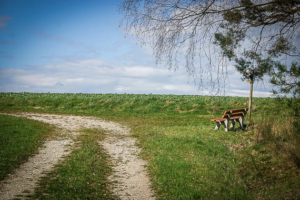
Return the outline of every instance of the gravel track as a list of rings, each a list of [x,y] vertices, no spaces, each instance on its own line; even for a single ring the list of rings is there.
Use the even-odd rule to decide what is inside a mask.
[[[3,200],[17,198],[22,199],[26,199],[26,195],[32,195],[39,179],[47,172],[51,171],[51,169],[69,153],[71,148],[74,143],[72,137],[80,134],[79,130],[86,128],[100,128],[108,131],[106,139],[98,144],[103,146],[111,157],[111,161],[113,164],[113,169],[114,173],[108,179],[114,183],[110,186],[114,194],[124,200],[135,199],[154,199],[154,194],[150,187],[150,182],[145,169],[147,162],[139,158],[138,155],[141,149],[135,146],[136,139],[131,137],[129,129],[117,123],[111,122],[107,122],[95,117],[63,115],[43,114],[19,113],[10,115],[32,119],[55,125],[62,131],[63,138],[56,140],[46,141],[43,147],[39,149],[39,153],[29,158],[28,162],[24,163],[4,180],[0,182],[0,199]]]

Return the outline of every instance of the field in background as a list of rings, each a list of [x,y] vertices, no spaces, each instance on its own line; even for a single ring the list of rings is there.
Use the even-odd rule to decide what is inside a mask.
[[[83,115],[95,116],[121,123],[131,128],[132,133],[139,141],[138,145],[143,148],[142,157],[150,162],[148,167],[154,188],[161,199],[255,199],[259,198],[266,199],[297,199],[300,186],[300,171],[288,155],[275,148],[273,140],[267,140],[261,129],[266,126],[260,122],[269,123],[269,116],[276,116],[276,120],[271,122],[288,126],[290,115],[289,109],[281,102],[272,98],[254,98],[252,118],[254,123],[247,131],[234,130],[226,133],[223,128],[214,132],[214,123],[209,120],[221,116],[225,110],[230,109],[247,107],[248,98],[240,97],[216,97],[191,95],[147,95],[125,94],[62,94],[40,93],[0,93],[0,112],[32,112]]]

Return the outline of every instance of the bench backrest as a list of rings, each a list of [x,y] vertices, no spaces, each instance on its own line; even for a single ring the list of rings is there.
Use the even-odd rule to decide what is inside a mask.
[[[230,117],[237,116],[242,116],[246,115],[246,114],[248,110],[248,108],[240,108],[242,109],[237,109],[225,111],[223,117],[221,118],[227,118],[229,115]]]

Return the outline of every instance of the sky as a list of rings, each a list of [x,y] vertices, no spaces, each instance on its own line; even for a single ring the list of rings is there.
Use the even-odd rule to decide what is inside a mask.
[[[118,13],[117,5],[122,0],[0,0],[0,92],[83,93],[156,94],[199,95],[212,95],[210,88],[205,89],[200,91],[189,78],[185,68],[180,68],[174,72],[169,70],[167,66],[156,64],[151,48],[142,47],[134,36],[125,36],[124,27],[118,28],[123,16]],[[233,66],[228,66],[229,78],[225,92],[225,96],[249,96],[249,84],[241,80],[241,75],[236,72]],[[271,96],[271,87],[266,83],[264,84],[254,84],[254,97],[266,97]]]

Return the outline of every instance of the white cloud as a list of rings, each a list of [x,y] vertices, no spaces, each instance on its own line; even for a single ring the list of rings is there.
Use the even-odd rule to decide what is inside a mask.
[[[100,93],[108,92],[113,93],[117,92],[120,93],[153,93],[157,92],[164,93],[165,90],[164,85],[170,84],[171,78],[167,76],[168,70],[154,67],[140,66],[119,66],[96,59],[87,59],[74,62],[65,62],[42,66],[33,66],[23,69],[0,69],[1,74],[0,76],[1,80],[0,89],[2,91],[16,91],[16,87],[18,92],[22,91],[37,92],[77,92]],[[168,89],[166,90],[176,93],[180,92],[175,86],[172,90]]]
[[[30,92],[52,92],[85,93],[126,93],[147,94],[151,93],[156,94],[193,94],[210,95],[209,90],[198,91],[196,86],[192,82],[188,84],[188,80],[184,69],[180,69],[173,73],[166,69],[155,66],[145,66],[139,65],[119,66],[118,64],[106,62],[98,59],[83,59],[71,62],[61,62],[49,65],[39,66],[32,66],[22,69],[15,69],[9,68],[0,69],[0,91],[9,92],[19,92],[23,91]],[[226,87],[226,95],[235,96],[249,96],[249,84],[241,81],[240,77],[237,73],[233,73],[229,78],[232,87]],[[270,96],[270,92],[265,91],[259,88],[254,90],[254,96]]]
[[[132,67],[124,67],[124,75],[129,76],[139,77],[143,77],[156,76],[160,74],[167,74],[168,72],[169,71],[165,69],[161,69],[152,67],[134,66]]]
[[[249,97],[250,93],[250,89],[247,90],[247,89],[240,90],[236,89],[232,89],[234,90],[230,90],[227,94],[229,96],[236,96]],[[271,97],[272,95],[272,93],[271,92],[263,91],[258,91],[254,89],[253,92],[253,97]]]
[[[83,78],[68,78],[70,79],[65,79],[65,81],[72,84],[77,83],[82,83],[86,80]]]
[[[126,92],[131,90],[131,88],[129,87],[120,86],[116,86],[115,89],[115,91],[123,93],[127,93]]]

